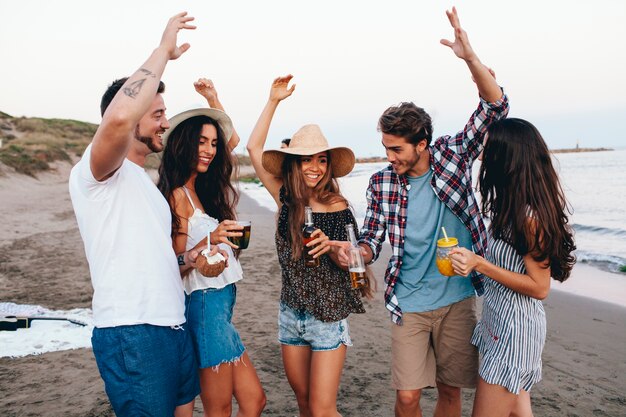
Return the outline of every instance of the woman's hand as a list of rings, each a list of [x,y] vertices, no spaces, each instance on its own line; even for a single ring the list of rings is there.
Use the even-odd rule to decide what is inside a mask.
[[[295,89],[295,84],[288,88],[289,83],[293,77],[291,74],[286,76],[277,78],[273,81],[270,92],[270,96],[269,100],[272,101],[279,102],[283,100],[291,95]]]
[[[307,243],[306,247],[311,249],[308,253],[315,258],[317,258],[324,254],[328,253],[333,247],[329,244],[330,241],[328,236],[320,229],[316,229],[311,235],[314,239]]]
[[[218,101],[218,94],[212,81],[212,80],[205,78],[200,78],[194,83],[194,87],[196,91],[205,98],[210,106],[213,108]]]
[[[193,248],[186,253],[188,259],[192,268],[197,268],[196,262],[198,257],[203,250],[207,249],[206,238],[200,242]],[[209,252],[208,256],[212,256],[219,253],[224,257],[225,261],[225,267],[229,267],[228,261],[229,257],[227,252],[217,246],[212,246]]]
[[[210,233],[211,239],[211,244],[214,245],[221,243],[227,244],[229,246],[234,249],[239,249],[239,247],[231,242],[227,237],[239,237],[244,236],[242,232],[245,226],[238,225],[236,221],[232,220],[223,220],[218,226],[215,230]]]
[[[453,269],[455,273],[461,276],[468,276],[476,267],[482,258],[466,248],[462,247],[458,248],[455,248],[450,251],[450,257],[452,264]]]

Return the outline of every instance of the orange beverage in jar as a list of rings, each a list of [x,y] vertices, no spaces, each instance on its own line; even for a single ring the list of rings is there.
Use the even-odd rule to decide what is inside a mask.
[[[441,274],[445,276],[452,276],[456,275],[453,269],[451,261],[449,254],[451,250],[458,247],[458,239],[452,237],[437,239],[436,264],[438,269]]]

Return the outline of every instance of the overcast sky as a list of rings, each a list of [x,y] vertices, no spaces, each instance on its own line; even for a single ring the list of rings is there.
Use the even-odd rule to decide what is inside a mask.
[[[165,98],[169,116],[203,103],[191,84],[202,75],[212,79],[242,138],[240,152],[267,98],[270,83],[276,76],[292,73],[297,86],[294,95],[282,103],[275,116],[267,146],[273,147],[306,123],[318,123],[332,144],[351,146],[358,156],[384,155],[375,123],[387,106],[403,101],[413,101],[433,116],[436,135],[457,132],[477,105],[476,90],[465,64],[438,41],[442,38],[454,39],[444,10],[456,4],[464,28],[481,60],[493,68],[511,100],[511,116],[524,118],[537,125],[551,148],[582,146],[626,146],[624,123],[626,116],[626,0],[565,1],[553,0],[510,2],[492,0],[436,1],[354,1],[350,0],[284,1],[215,1],[111,0],[98,2],[81,0],[0,0],[0,110],[15,116],[75,119],[99,124],[99,100],[110,81],[136,71],[158,44],[166,22],[174,14],[183,10],[196,17],[197,30],[180,32],[179,40],[192,46],[181,58],[168,64],[163,79],[167,86]]]

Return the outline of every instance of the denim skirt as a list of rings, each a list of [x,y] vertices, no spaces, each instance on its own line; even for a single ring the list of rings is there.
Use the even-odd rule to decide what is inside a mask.
[[[215,289],[211,288],[193,291],[191,295],[186,295],[186,321],[185,329],[190,330],[198,363],[200,368],[216,367],[224,363],[230,363],[237,362],[243,354],[245,349],[238,332],[232,323],[232,319],[236,296],[236,284],[230,284],[223,288]]]

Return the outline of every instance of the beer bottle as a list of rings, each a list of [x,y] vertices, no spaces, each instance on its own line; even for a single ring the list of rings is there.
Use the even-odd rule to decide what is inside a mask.
[[[353,224],[347,224],[346,227],[348,238],[351,244],[351,248],[349,250],[349,270],[351,281],[351,285],[353,289],[360,289],[367,286],[366,271],[364,259],[357,241]]]
[[[316,229],[313,222],[313,215],[312,208],[308,206],[305,206],[305,224],[303,230],[303,253],[305,265],[307,267],[315,267],[319,266],[320,262],[319,258],[314,258],[312,254],[311,256],[308,252],[314,248],[305,246],[315,238],[310,237]]]

